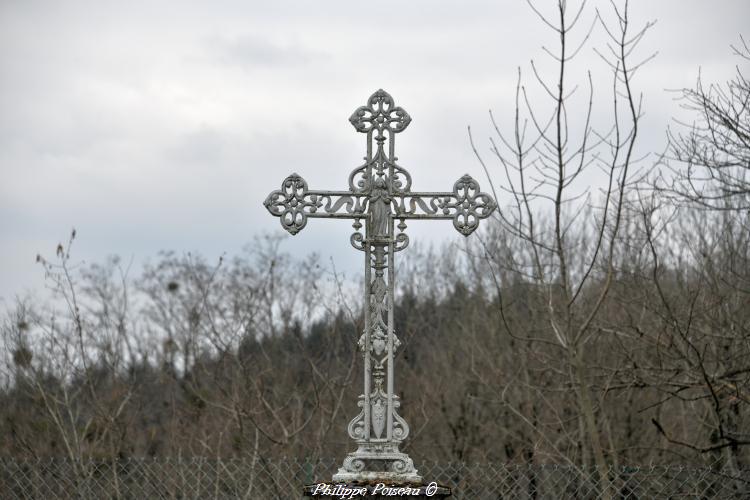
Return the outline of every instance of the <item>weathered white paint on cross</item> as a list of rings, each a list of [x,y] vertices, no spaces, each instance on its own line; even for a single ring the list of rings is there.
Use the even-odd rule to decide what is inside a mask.
[[[409,435],[409,427],[397,411],[401,403],[394,390],[394,353],[401,343],[394,331],[394,254],[408,246],[409,238],[405,232],[407,219],[450,219],[457,230],[467,236],[477,228],[480,220],[489,216],[497,205],[492,197],[480,191],[478,183],[467,174],[454,183],[453,192],[411,192],[412,176],[395,161],[395,136],[409,125],[411,118],[401,107],[395,106],[392,97],[383,90],[378,90],[368,98],[367,105],[359,107],[349,119],[357,131],[367,135],[367,152],[364,163],[349,174],[349,191],[325,191],[309,190],[306,182],[296,173],[284,179],[280,190],[273,191],[263,203],[271,214],[280,217],[282,227],[294,235],[305,227],[308,218],[342,218],[354,220],[351,244],[365,255],[365,327],[358,344],[364,358],[364,391],[357,402],[362,411],[348,424],[348,435],[357,442],[357,450],[348,454],[333,481],[389,480],[421,481],[409,456],[399,450],[399,444]]]

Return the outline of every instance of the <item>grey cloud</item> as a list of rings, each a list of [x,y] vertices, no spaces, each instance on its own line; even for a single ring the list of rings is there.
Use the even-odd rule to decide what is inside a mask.
[[[213,60],[224,64],[235,65],[243,67],[277,67],[306,65],[323,58],[324,54],[304,47],[296,43],[278,43],[264,37],[252,34],[248,34],[234,37],[214,36],[209,38],[206,43],[209,57]]]
[[[479,0],[452,2],[386,0],[377,10],[365,3],[339,0],[324,4],[284,0],[273,2],[68,2],[59,9],[49,2],[0,2],[0,227],[4,238],[0,258],[0,298],[38,283],[41,272],[32,260],[37,252],[53,251],[73,225],[79,230],[78,257],[99,262],[109,253],[145,258],[164,248],[193,250],[210,256],[237,249],[258,232],[280,233],[279,222],[262,209],[263,198],[294,170],[316,188],[345,189],[348,172],[361,161],[364,141],[347,122],[348,115],[379,87],[385,88],[415,119],[398,141],[398,156],[413,175],[416,189],[447,189],[461,173],[483,176],[465,136],[470,123],[479,148],[486,152],[492,128],[486,113],[491,106],[502,129],[511,126],[517,65],[522,67],[527,84],[534,86],[528,60],[545,58],[539,47],[556,41],[523,2]],[[729,47],[747,27],[748,1],[664,0],[632,3],[633,25],[655,18],[660,21],[644,41],[643,56],[657,49],[661,55],[640,72],[636,84],[645,97],[644,149],[656,149],[662,146],[665,126],[680,107],[664,89],[693,85],[700,65],[707,81],[723,81],[736,63]],[[320,221],[288,242],[290,251],[333,256],[339,269],[359,271],[358,255],[347,245],[350,227],[337,221]],[[570,76],[584,78],[587,67],[606,80],[595,84],[596,118],[609,116],[609,74],[591,50],[584,52]],[[413,225],[414,243],[452,238],[452,232],[427,223]]]
[[[190,132],[181,137],[176,145],[168,150],[168,156],[179,163],[194,164],[218,164],[226,155],[227,143],[227,136],[220,131],[209,127],[204,127],[198,130]]]

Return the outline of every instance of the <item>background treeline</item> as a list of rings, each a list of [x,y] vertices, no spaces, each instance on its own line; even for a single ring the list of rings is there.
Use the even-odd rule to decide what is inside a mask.
[[[416,457],[439,460],[591,463],[593,458],[578,392],[587,390],[606,460],[616,464],[719,462],[741,468],[750,466],[750,275],[747,214],[689,212],[671,222],[657,255],[671,263],[658,266],[648,246],[639,245],[637,225],[626,236],[629,250],[618,257],[617,273],[581,353],[583,378],[573,373],[576,362],[556,340],[549,321],[549,291],[501,268],[506,262],[493,262],[492,251],[473,244],[429,254],[410,247],[400,268],[401,286],[396,307],[397,332],[403,342],[396,366],[404,416],[413,428],[405,449]],[[354,348],[363,326],[355,291],[340,296],[332,278],[313,260],[295,261],[277,251],[279,242],[267,238],[233,261],[210,265],[196,258],[167,255],[136,280],[121,279],[122,263],[116,260],[72,273],[65,248],[49,271],[67,302],[52,313],[22,302],[3,325],[5,385],[0,396],[0,454],[13,457],[254,456],[341,457],[353,448],[344,431],[361,390],[361,358]],[[508,252],[503,235],[488,231],[482,237]]]
[[[609,465],[664,463],[717,464],[736,471],[750,466],[750,86],[742,74],[750,53],[744,39],[737,49],[738,75],[728,83],[683,90],[682,101],[694,120],[671,130],[667,154],[654,162],[639,161],[637,141],[642,112],[633,77],[650,56],[631,62],[649,25],[633,30],[624,9],[593,13],[591,28],[578,22],[585,17],[561,1],[554,12],[537,12],[560,45],[550,68],[532,67],[539,94],[533,97],[519,71],[515,116],[507,123],[495,123],[488,156],[471,140],[502,208],[463,244],[425,252],[414,244],[398,256],[396,331],[403,343],[396,363],[397,387],[412,432],[403,449],[419,459],[583,464],[594,466],[604,478]],[[280,252],[280,239],[258,238],[242,255],[213,263],[191,255],[164,254],[137,277],[118,259],[87,267],[76,266],[74,236],[51,257],[38,257],[56,297],[49,306],[22,299],[2,323],[3,385],[0,395],[0,455],[14,457],[104,458],[141,456],[274,457],[342,457],[355,446],[344,433],[361,389],[361,355],[354,348],[363,328],[361,287],[342,279],[313,256],[299,260]],[[571,63],[596,28],[607,41],[601,54],[612,76],[611,97],[596,109],[592,82],[583,71],[582,86],[573,81]]]

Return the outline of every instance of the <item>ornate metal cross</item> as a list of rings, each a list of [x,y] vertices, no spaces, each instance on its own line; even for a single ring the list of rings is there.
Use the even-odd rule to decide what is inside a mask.
[[[394,330],[394,254],[408,246],[409,238],[405,232],[407,219],[449,219],[460,233],[467,236],[477,228],[480,220],[488,217],[497,205],[492,197],[480,191],[477,181],[466,174],[454,183],[453,192],[411,192],[412,180],[410,174],[396,163],[394,136],[409,125],[411,118],[401,107],[396,107],[391,96],[381,89],[370,96],[366,105],[355,110],[349,120],[358,132],[366,133],[367,151],[364,163],[349,174],[349,191],[329,191],[309,190],[305,179],[294,173],[283,181],[280,190],[273,191],[263,203],[271,214],[279,217],[283,228],[294,235],[304,228],[309,218],[336,218],[353,219],[354,232],[349,240],[356,249],[365,252],[365,327],[358,344],[364,358],[364,392],[359,398],[360,413],[348,424],[348,434],[358,445],[357,450],[348,454],[333,481],[392,480],[421,481],[410,457],[399,450],[399,445],[409,435],[409,427],[397,411],[400,405],[399,398],[394,391],[394,353],[401,344]]]

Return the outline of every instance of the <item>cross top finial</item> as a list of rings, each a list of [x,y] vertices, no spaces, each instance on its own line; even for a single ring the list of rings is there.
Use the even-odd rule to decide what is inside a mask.
[[[392,96],[382,89],[379,89],[370,96],[366,106],[361,106],[354,111],[349,120],[358,132],[370,134],[373,130],[377,130],[379,136],[386,130],[391,133],[397,133],[402,131],[407,127],[411,120],[409,115],[403,108],[395,106]]]

